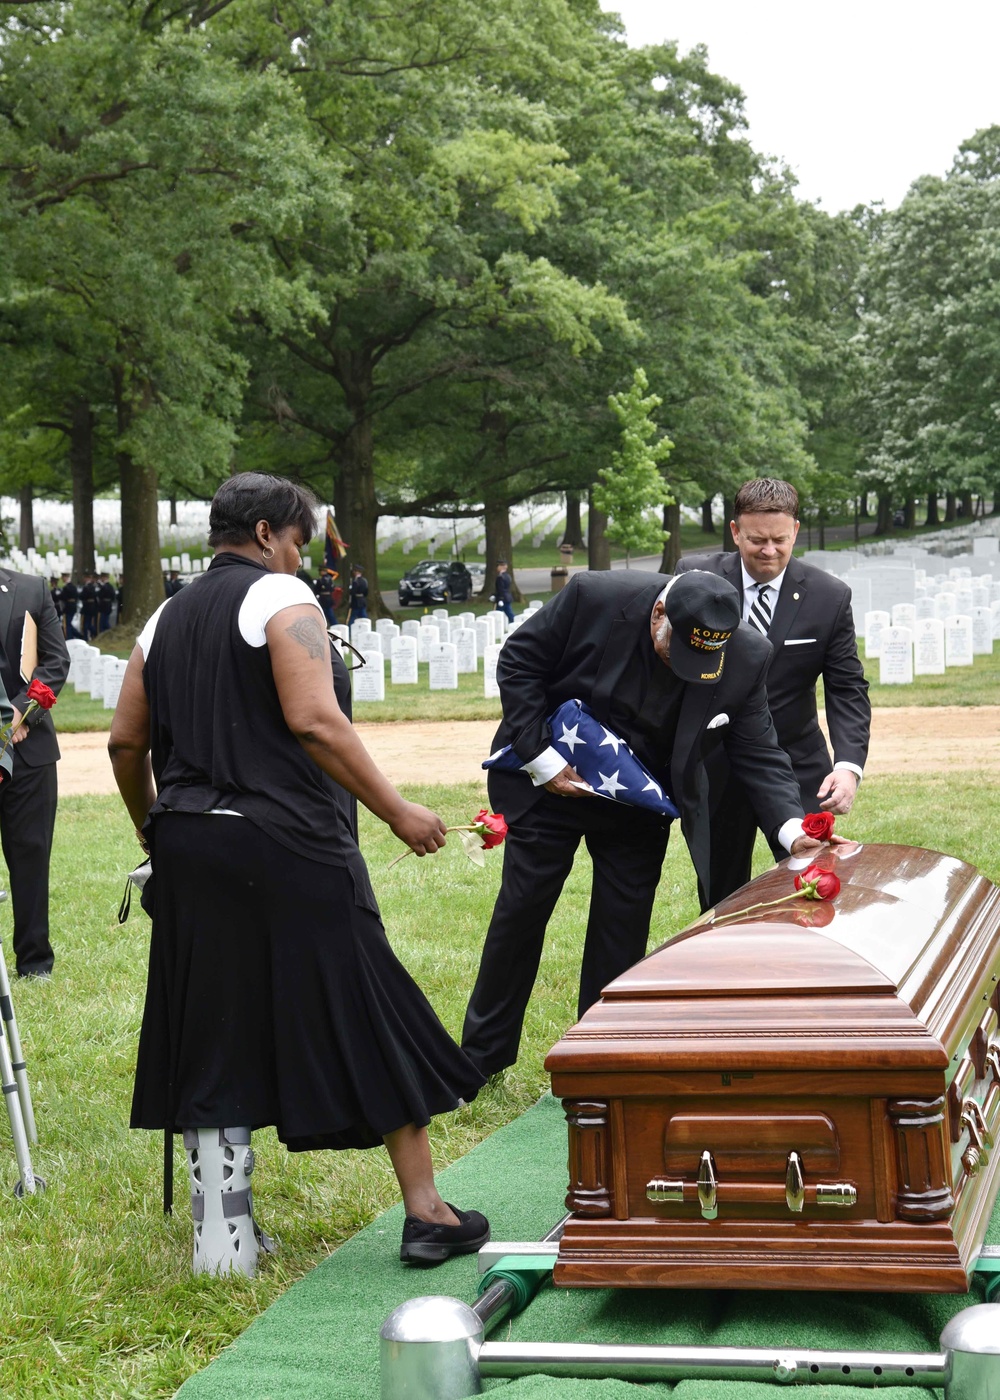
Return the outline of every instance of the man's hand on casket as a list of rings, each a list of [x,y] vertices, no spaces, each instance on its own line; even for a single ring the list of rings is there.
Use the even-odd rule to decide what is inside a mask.
[[[835,815],[846,815],[851,810],[860,780],[852,770],[845,768],[839,768],[832,771],[823,781],[816,796],[820,799],[820,810],[831,812]]]
[[[794,856],[802,856],[820,849],[825,846],[836,846],[842,844],[854,845],[851,839],[832,833],[824,842],[804,835],[797,837],[791,846],[790,854]]]
[[[567,764],[565,768],[554,777],[543,785],[545,790],[555,795],[567,797],[584,797],[592,795],[592,790],[571,765]]]

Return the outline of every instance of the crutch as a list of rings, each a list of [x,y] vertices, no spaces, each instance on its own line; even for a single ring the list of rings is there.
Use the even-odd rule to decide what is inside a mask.
[[[3,952],[0,945],[0,1011],[9,1048],[9,1056],[26,1133],[31,1143],[37,1144],[38,1139],[24,1057],[12,1004],[10,985]],[[6,893],[0,890],[0,903],[7,898]]]
[[[16,1159],[20,1176],[15,1191],[16,1196],[32,1195],[39,1189],[44,1189],[44,1183],[41,1178],[36,1178],[31,1163],[28,1140],[21,1108],[18,1084],[15,1078],[6,1033],[0,1036],[0,1079],[10,1121]]]

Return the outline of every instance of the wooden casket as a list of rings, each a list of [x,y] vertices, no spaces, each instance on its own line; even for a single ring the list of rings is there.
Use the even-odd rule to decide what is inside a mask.
[[[832,902],[805,901],[740,913],[794,889],[788,860],[750,883],[609,985],[598,1003],[557,1043],[546,1059],[555,1095],[563,1099],[569,1126],[569,1216],[554,1273],[557,1285],[592,1286],[785,1288],[965,1292],[1000,1184],[1000,1033],[1000,891],[958,858],[906,846],[850,846],[824,849],[817,863],[838,873],[843,888]]]

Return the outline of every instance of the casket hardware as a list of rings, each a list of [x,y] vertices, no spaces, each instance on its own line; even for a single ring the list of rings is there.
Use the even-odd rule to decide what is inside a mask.
[[[802,1213],[805,1195],[805,1186],[801,1160],[797,1152],[791,1151],[788,1156],[785,1180],[785,1198],[789,1211],[795,1213]]]
[[[816,1205],[821,1206],[836,1206],[848,1208],[855,1206],[857,1202],[857,1189],[851,1182],[816,1184]]]
[[[963,1105],[961,1121],[968,1131],[971,1145],[979,1155],[980,1165],[985,1165],[988,1160],[988,1153],[992,1146],[992,1136],[988,1133],[978,1102],[972,1099],[967,1099]]]
[[[718,1214],[717,1193],[717,1183],[714,1160],[710,1151],[704,1150],[701,1155],[697,1185],[699,1208],[704,1219],[709,1220],[716,1219]]]
[[[684,1196],[684,1181],[668,1180],[653,1177],[646,1185],[646,1198],[652,1202],[683,1202]]]

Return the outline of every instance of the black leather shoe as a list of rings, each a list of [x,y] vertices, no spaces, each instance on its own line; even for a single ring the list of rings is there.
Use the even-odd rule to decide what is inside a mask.
[[[457,1226],[434,1224],[412,1215],[406,1215],[399,1258],[404,1261],[427,1265],[437,1264],[452,1256],[476,1252],[491,1239],[489,1221],[478,1211],[465,1212],[452,1205],[448,1205],[460,1222]]]

